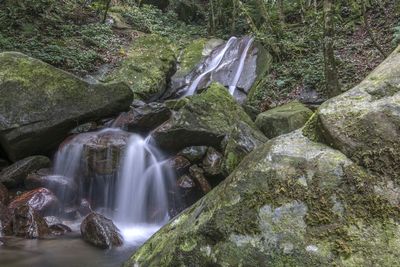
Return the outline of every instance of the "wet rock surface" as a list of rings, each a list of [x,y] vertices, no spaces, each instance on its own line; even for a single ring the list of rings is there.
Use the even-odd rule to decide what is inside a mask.
[[[168,165],[174,172],[178,176],[183,174],[187,172],[188,171],[191,164],[191,163],[189,160],[182,156],[176,156],[174,157],[169,159],[168,161]]]
[[[12,227],[12,218],[11,213],[7,206],[1,203],[0,204],[0,235],[11,235],[13,230]]]
[[[0,182],[4,184],[7,188],[13,188],[18,186],[23,185],[25,179],[29,174],[42,168],[50,167],[51,162],[47,157],[43,156],[32,156],[16,162],[8,167],[4,169],[0,172]]]
[[[42,169],[34,173],[29,174],[25,180],[25,187],[28,189],[35,189],[41,187],[47,188],[56,195],[58,199],[59,199],[67,204],[75,201],[78,195],[78,186],[75,182],[73,178],[69,178],[61,175],[53,175],[50,170]]]
[[[207,150],[207,147],[205,146],[193,146],[185,148],[177,154],[186,158],[191,162],[194,163],[202,161],[202,160],[206,154]]]
[[[9,193],[7,189],[4,185],[0,183],[0,204],[7,205],[9,201]]]
[[[204,175],[204,170],[198,166],[196,165],[192,165],[189,170],[191,177],[193,177],[194,181],[204,194],[206,194],[211,191],[212,187],[205,176]]]
[[[154,129],[169,119],[171,115],[171,110],[164,105],[166,104],[158,103],[154,102],[147,104],[141,101],[133,101],[133,108],[129,112],[121,114],[114,123],[114,127],[120,127],[129,131],[137,132],[146,133]]]
[[[108,248],[122,246],[123,242],[122,236],[120,234],[118,229],[111,220],[107,218],[100,214],[92,212],[82,221],[81,228],[81,234],[84,240],[89,243],[100,248]]]
[[[60,208],[60,203],[56,196],[49,190],[45,188],[39,188],[23,193],[12,200],[8,206],[10,210],[16,209],[22,206],[27,206],[33,209],[39,214],[44,215],[48,215],[58,213]]]
[[[32,206],[26,205],[21,205],[14,208],[12,213],[12,217],[13,233],[18,236],[30,239],[42,238],[46,238],[50,237],[51,233],[46,222],[43,218]]]

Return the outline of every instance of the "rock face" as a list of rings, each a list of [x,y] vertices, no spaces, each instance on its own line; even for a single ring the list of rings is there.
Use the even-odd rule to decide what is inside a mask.
[[[80,124],[101,118],[111,116],[127,109],[132,101],[132,93],[125,84],[89,84],[71,74],[62,71],[43,62],[18,53],[10,52],[0,53],[0,145],[6,153],[9,159],[15,161],[33,155],[50,153],[64,140],[70,130]]]
[[[70,178],[60,175],[52,175],[49,170],[43,169],[31,174],[26,177],[25,182],[25,187],[28,189],[35,189],[41,187],[47,188],[52,191],[56,195],[58,199],[62,200],[68,203],[74,202],[74,201],[78,195],[78,186],[74,180]]]
[[[7,206],[3,205],[5,204],[0,203],[0,236],[5,235],[11,235],[13,230],[12,227],[12,218],[11,213]]]
[[[49,237],[51,233],[45,220],[33,207],[26,205],[16,207],[13,211],[12,219],[13,231],[15,235],[30,239],[45,238]]]
[[[285,134],[298,129],[304,126],[313,113],[313,112],[302,104],[298,102],[293,102],[281,106],[264,112],[258,115],[255,122],[258,128],[269,138],[273,138],[280,135]]]
[[[170,78],[175,71],[175,67],[176,57],[172,46],[167,39],[156,35],[146,35],[136,39],[136,40],[132,46],[127,52],[126,57],[114,71],[107,76],[106,81],[123,81],[129,85],[134,94],[134,98],[137,99],[150,102],[159,98],[164,94],[168,82]]]
[[[225,148],[224,150],[223,169],[225,176],[228,176],[239,164],[245,156],[264,143],[268,140],[261,132],[255,130],[244,123],[238,123],[231,131],[226,137],[223,142]]]
[[[7,188],[13,188],[18,186],[23,185],[25,179],[29,174],[38,170],[44,168],[50,167],[51,163],[47,157],[43,156],[32,156],[19,161],[4,169],[0,173],[0,182],[4,184]]]
[[[11,210],[17,209],[19,207],[23,206],[27,206],[31,208],[37,212],[42,215],[57,213],[59,210],[60,204],[56,196],[49,190],[45,188],[39,188],[26,192],[12,200],[8,207]]]
[[[228,91],[221,85],[214,83],[204,92],[199,95],[192,96],[189,102],[172,115],[171,119],[162,125],[153,132],[153,136],[155,140],[162,149],[178,151],[186,147],[202,145],[211,146],[218,148],[225,135],[230,132],[231,128],[240,121],[249,125],[249,127],[256,128],[254,123],[245,112],[239,104],[230,96]]]
[[[121,114],[114,123],[114,127],[120,127],[127,130],[137,132],[146,133],[154,129],[169,119],[171,115],[171,110],[164,105],[166,104],[154,102],[147,104],[141,101],[133,101],[133,108],[129,112]]]
[[[0,183],[0,204],[7,205],[9,200],[9,194],[7,189],[4,185]]]
[[[102,248],[109,248],[123,245],[123,240],[120,234],[118,229],[111,220],[99,214],[93,212],[88,215],[83,221],[80,228],[83,239],[87,242],[95,246]]]
[[[323,142],[336,148],[358,163],[376,172],[393,177],[400,182],[400,113],[399,109],[400,99],[400,46],[359,85],[347,92],[324,103],[318,110],[316,115],[306,128],[305,132],[310,138]]]
[[[217,82],[227,87],[234,86],[239,90],[235,90],[234,96],[238,102],[243,103],[247,95],[257,94],[252,91],[259,81],[266,73],[270,69],[271,57],[259,43],[253,40],[248,36],[241,38],[237,38],[233,37],[225,43],[216,47],[208,56],[202,58],[199,63],[192,67],[192,58],[197,60],[202,41],[194,42],[188,48],[193,52],[191,57],[188,52],[184,50],[183,65],[174,76],[171,81],[170,89],[165,96],[182,95],[189,92],[194,93],[189,86],[193,83],[197,84],[196,91],[206,88],[213,82]],[[240,78],[236,81],[236,75],[240,67],[241,71]],[[216,58],[223,56],[220,62],[216,62]],[[240,66],[243,61],[245,67],[241,69]],[[193,68],[188,74],[187,71],[189,67]],[[186,63],[185,58],[189,58]],[[211,43],[216,44],[213,40]]]
[[[373,263],[379,266],[392,266],[397,264],[400,255],[399,189],[393,182],[382,176],[374,176],[355,164],[340,152],[322,144],[314,143],[297,131],[269,141],[248,155],[239,166],[225,181],[163,228],[141,247],[124,266],[263,266],[267,264],[273,266],[361,266]]]

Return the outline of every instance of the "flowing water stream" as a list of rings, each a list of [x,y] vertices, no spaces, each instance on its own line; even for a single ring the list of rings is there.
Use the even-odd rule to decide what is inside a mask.
[[[125,260],[133,251],[166,223],[170,218],[171,201],[170,192],[176,190],[176,184],[174,174],[170,169],[164,156],[152,143],[150,136],[146,138],[134,133],[129,133],[117,128],[108,128],[100,131],[79,134],[61,144],[59,150],[55,156],[53,171],[55,176],[60,175],[72,180],[77,184],[77,202],[85,199],[92,203],[95,210],[113,219],[124,237],[124,246],[106,251],[92,247],[79,238],[79,224],[81,220],[75,221],[63,221],[75,231],[63,237],[50,240],[22,240],[18,238],[7,238],[7,248],[0,250],[0,257],[1,263],[11,267],[34,266],[83,266],[87,267],[96,266],[116,266]],[[241,39],[233,37],[223,45],[215,50],[209,57],[205,59],[202,66],[185,90],[184,95],[193,95],[200,88],[200,84],[209,84],[213,79],[213,75],[223,68],[230,67],[227,87],[230,93],[234,95],[245,66],[245,61],[253,42],[253,38]],[[65,206],[70,205],[65,198]]]

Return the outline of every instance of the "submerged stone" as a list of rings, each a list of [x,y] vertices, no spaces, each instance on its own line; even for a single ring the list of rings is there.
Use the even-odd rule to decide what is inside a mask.
[[[306,123],[313,113],[313,112],[302,104],[298,102],[292,102],[281,106],[264,112],[258,115],[255,122],[258,128],[269,138],[273,138],[277,136],[291,132],[300,128]]]
[[[93,212],[88,215],[85,218],[82,222],[80,228],[83,239],[87,242],[97,247],[105,249],[108,248],[121,246],[123,243],[123,239],[119,232],[118,228],[114,224],[111,220],[98,213]]]
[[[398,222],[400,197],[395,198],[385,190],[391,181],[385,177],[372,175],[356,165],[343,154],[322,144],[314,143],[298,131],[272,139],[256,149],[245,158],[240,165],[228,178],[199,201],[178,216],[158,232],[139,249],[124,266],[209,266],[333,266],[364,266],[373,262],[380,266],[392,266],[397,264],[400,253],[400,226]]]
[[[15,161],[29,156],[41,154],[46,155],[52,153],[73,128],[80,124],[115,115],[129,108],[132,98],[132,93],[127,86],[121,83],[115,84],[90,84],[73,75],[58,69],[41,61],[19,53],[11,52],[0,53],[0,145],[10,160]]]

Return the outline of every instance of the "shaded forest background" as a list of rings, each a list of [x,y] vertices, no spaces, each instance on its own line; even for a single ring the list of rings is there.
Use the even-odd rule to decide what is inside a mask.
[[[125,56],[125,48],[143,33],[155,33],[168,38],[176,47],[177,51],[195,39],[205,37],[226,39],[233,35],[253,34],[270,51],[274,59],[270,74],[262,82],[266,90],[262,90],[254,104],[262,110],[271,108],[296,97],[304,88],[319,91],[324,98],[331,95],[327,92],[326,73],[324,66],[324,45],[326,41],[326,5],[329,1],[332,5],[333,46],[334,58],[340,91],[346,91],[358,83],[392,51],[400,42],[399,2],[395,0],[344,0],[340,1],[300,0],[163,0],[159,1],[145,0],[99,0],[95,1],[83,0],[2,0],[0,4],[0,51],[19,51],[40,59],[55,66],[82,76],[93,72],[103,64],[114,64]]]

